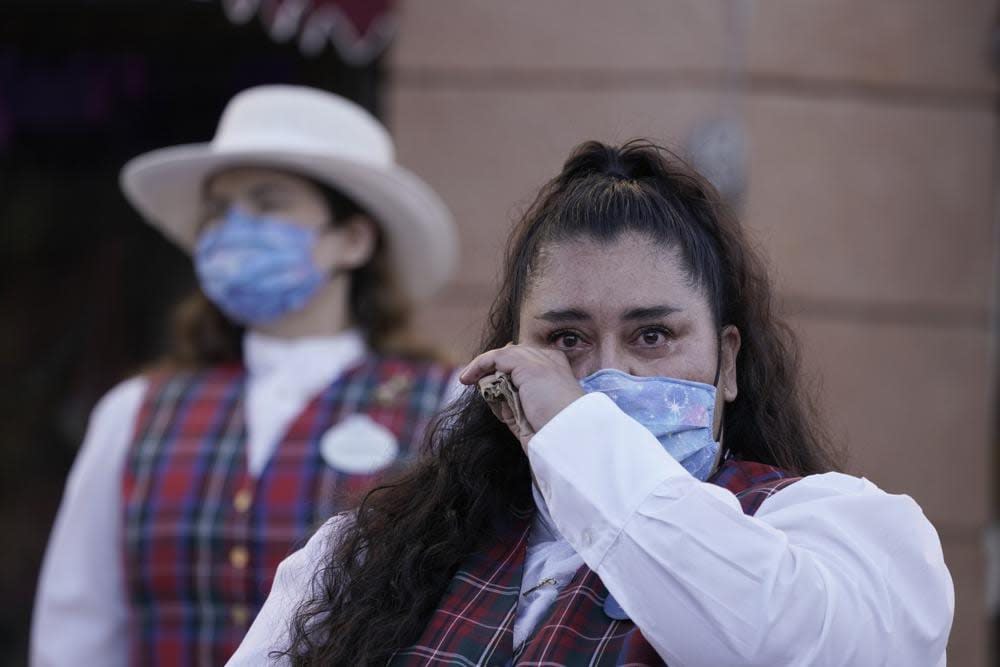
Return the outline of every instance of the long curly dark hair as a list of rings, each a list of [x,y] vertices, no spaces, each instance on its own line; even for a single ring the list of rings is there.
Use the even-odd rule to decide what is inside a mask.
[[[775,317],[766,270],[734,218],[728,214],[711,186],[670,152],[641,140],[616,147],[590,141],[576,148],[558,176],[544,186],[517,226],[508,245],[504,277],[480,346],[484,352],[512,341],[518,329],[518,313],[530,281],[532,265],[545,245],[580,237],[609,242],[626,232],[645,234],[652,242],[680,250],[691,280],[705,290],[719,327],[734,324],[743,336],[737,362],[738,398],[726,407],[724,418],[727,455],[777,466],[801,475],[836,469],[836,461],[798,380],[797,348],[787,327]],[[383,664],[418,638],[460,563],[494,533],[504,515],[531,504],[529,464],[517,440],[473,391],[469,392],[439,420],[426,441],[423,460],[404,477],[369,493],[350,521],[342,524],[313,583],[309,597],[290,622],[290,645],[284,653],[295,665]]]

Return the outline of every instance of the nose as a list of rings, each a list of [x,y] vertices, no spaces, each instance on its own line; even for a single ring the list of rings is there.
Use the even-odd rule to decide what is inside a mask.
[[[591,354],[582,360],[576,369],[578,377],[585,377],[602,369],[613,369],[637,376],[630,358],[616,341],[610,340],[602,340],[595,347]]]

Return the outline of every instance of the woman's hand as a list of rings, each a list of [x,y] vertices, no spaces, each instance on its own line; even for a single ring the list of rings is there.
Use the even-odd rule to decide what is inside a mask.
[[[475,358],[462,372],[459,379],[463,384],[474,385],[483,377],[496,372],[506,372],[518,391],[523,412],[532,429],[530,433],[522,433],[509,409],[504,410],[501,418],[518,438],[526,452],[529,439],[557,414],[584,393],[573,373],[566,356],[562,352],[523,345],[509,344],[503,348],[488,351]]]

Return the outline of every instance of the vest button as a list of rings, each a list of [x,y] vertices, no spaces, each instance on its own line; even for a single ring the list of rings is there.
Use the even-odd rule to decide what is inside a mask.
[[[236,546],[230,550],[229,556],[230,564],[237,569],[242,569],[246,568],[249,562],[249,553],[246,547],[240,546]]]
[[[253,500],[253,494],[251,490],[246,488],[242,488],[237,491],[233,499],[233,506],[236,511],[240,513],[248,512]]]

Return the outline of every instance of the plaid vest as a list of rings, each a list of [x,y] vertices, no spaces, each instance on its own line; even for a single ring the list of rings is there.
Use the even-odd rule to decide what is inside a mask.
[[[244,411],[246,372],[237,366],[152,377],[141,408],[124,472],[124,561],[131,616],[130,651],[132,665],[222,665],[235,650],[268,595],[278,563],[306,539],[318,524],[337,512],[350,507],[390,469],[398,469],[418,451],[423,433],[443,400],[451,370],[439,364],[368,357],[316,396],[293,421],[259,478],[251,477],[247,468]],[[351,474],[334,469],[321,457],[321,437],[348,415],[365,414],[395,435],[400,449],[396,464],[372,474]]]
[[[497,539],[465,561],[449,585],[436,611],[416,644],[395,654],[390,663],[394,666],[429,665],[551,666],[560,665],[661,665],[665,664],[632,621],[611,619],[602,608],[609,593],[598,576],[585,565],[581,567],[531,635],[516,652],[513,645],[513,625],[531,520],[531,511],[512,517],[498,532]],[[708,480],[733,492],[738,498],[745,513],[752,516],[767,497],[798,479],[776,468],[758,463],[729,460]]]

